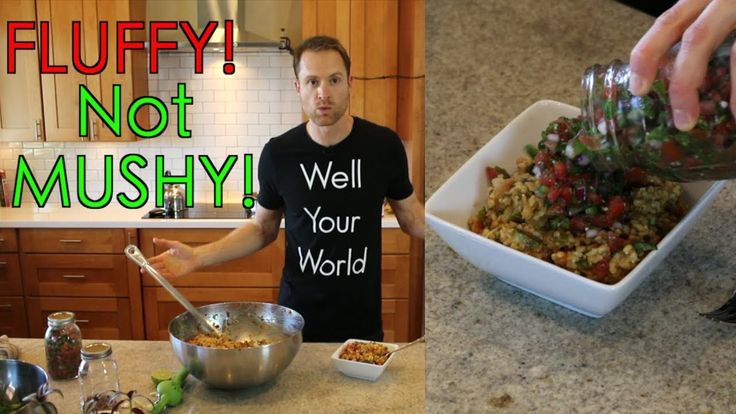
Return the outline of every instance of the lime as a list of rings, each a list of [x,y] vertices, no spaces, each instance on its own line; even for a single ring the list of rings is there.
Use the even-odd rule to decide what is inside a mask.
[[[167,369],[160,368],[154,370],[151,374],[151,378],[154,384],[157,385],[163,381],[172,379],[173,375],[173,372]]]

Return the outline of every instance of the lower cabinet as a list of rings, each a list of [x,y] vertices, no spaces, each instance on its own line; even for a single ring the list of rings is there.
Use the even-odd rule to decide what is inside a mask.
[[[145,287],[143,290],[145,315],[146,339],[168,340],[168,325],[170,321],[185,310],[167,291],[162,288]],[[201,306],[214,303],[227,302],[239,302],[243,301],[276,303],[278,296],[278,288],[229,288],[225,289],[215,288],[177,288],[194,306]]]
[[[28,318],[31,337],[43,337],[47,326],[47,318],[49,314],[62,310],[74,312],[76,317],[76,322],[80,329],[84,339],[133,339],[131,318],[130,303],[129,299],[108,298],[34,297],[30,297],[26,299],[28,307]]]
[[[26,312],[23,297],[0,297],[0,335],[7,335],[10,337],[27,337],[29,336],[26,318]]]

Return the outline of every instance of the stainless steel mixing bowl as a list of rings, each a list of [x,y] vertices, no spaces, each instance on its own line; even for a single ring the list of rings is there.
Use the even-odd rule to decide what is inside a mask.
[[[289,308],[269,303],[247,302],[227,302],[197,307],[208,319],[224,328],[224,333],[234,340],[255,339],[265,339],[269,341],[268,345],[239,349],[226,349],[197,346],[186,342],[199,333],[197,320],[188,312],[181,313],[169,323],[168,331],[173,350],[177,357],[193,376],[212,387],[226,389],[239,389],[262,384],[274,379],[289,365],[298,351],[302,342],[302,330],[304,326],[304,320],[300,314]]]
[[[46,372],[39,366],[29,363],[17,360],[0,360],[0,412],[25,412],[24,410],[16,411],[11,410],[10,407],[17,409],[25,404],[21,403],[22,398],[30,394],[36,393],[40,386],[48,382],[48,378]]]

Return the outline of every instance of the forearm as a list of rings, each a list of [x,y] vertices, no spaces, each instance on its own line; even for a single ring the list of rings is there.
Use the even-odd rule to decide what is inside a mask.
[[[417,213],[412,212],[406,220],[400,221],[400,226],[402,231],[412,236],[420,239],[424,239],[425,235],[425,224],[424,215],[419,216]]]
[[[224,237],[213,242],[195,248],[194,252],[200,267],[216,264],[249,255],[259,250],[272,242],[275,238],[274,232],[269,231],[256,221],[255,220],[247,222],[242,226],[234,230]]]
[[[389,199],[402,231],[412,236],[423,240],[425,236],[425,220],[424,207],[413,194],[408,198],[400,201],[390,200]]]

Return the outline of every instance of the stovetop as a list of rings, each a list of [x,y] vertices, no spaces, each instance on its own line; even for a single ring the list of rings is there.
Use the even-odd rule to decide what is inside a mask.
[[[254,214],[254,210],[244,208],[242,205],[234,203],[230,204],[224,204],[218,208],[211,204],[200,203],[197,203],[192,207],[179,212],[176,216],[172,215],[166,215],[164,209],[155,209],[151,210],[141,218],[145,219],[166,218],[173,219],[244,219],[251,218]]]

